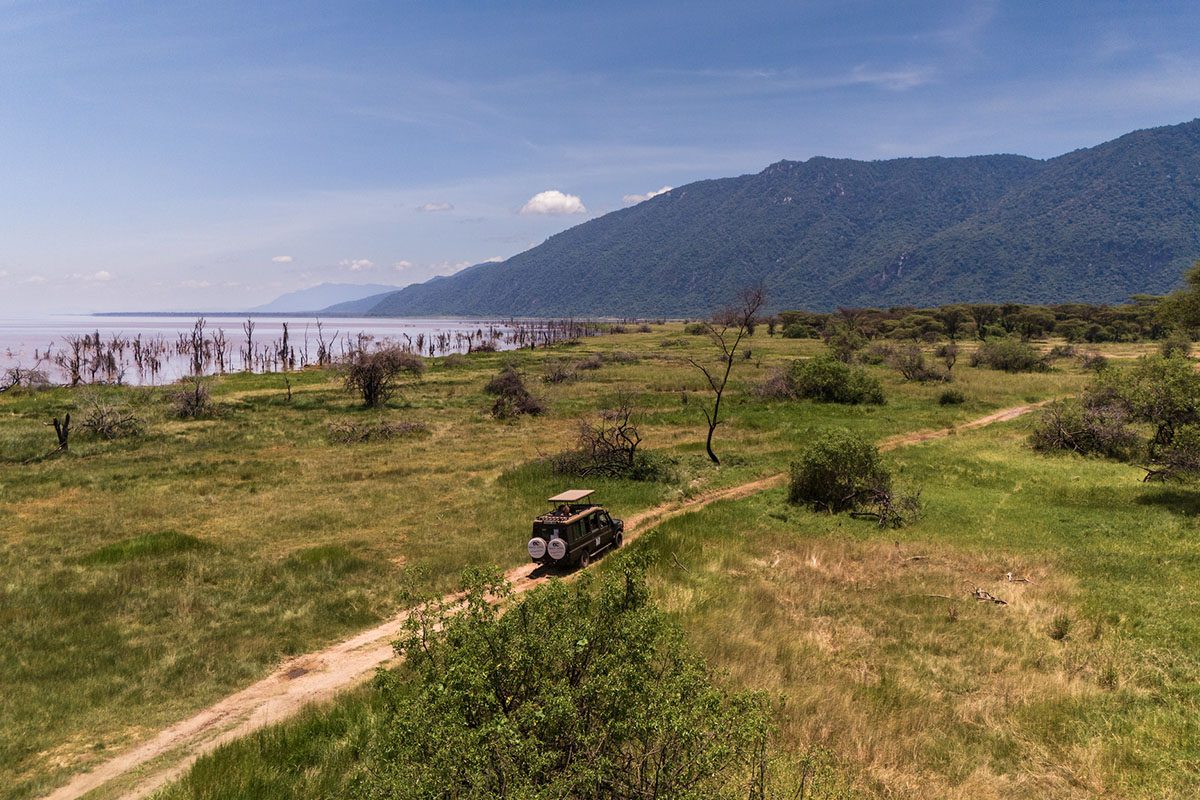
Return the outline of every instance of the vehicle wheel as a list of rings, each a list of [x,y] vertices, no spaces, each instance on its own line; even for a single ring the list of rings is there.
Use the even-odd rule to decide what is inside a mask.
[[[590,564],[591,559],[591,555],[588,551],[584,551],[579,560],[579,565],[581,569],[586,569]]]
[[[617,533],[614,540],[614,549],[618,549],[622,546],[623,542],[623,533]]]

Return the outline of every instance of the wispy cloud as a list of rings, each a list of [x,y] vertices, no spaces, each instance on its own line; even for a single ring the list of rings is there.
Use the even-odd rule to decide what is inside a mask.
[[[418,206],[417,211],[425,213],[434,213],[451,211],[455,208],[451,203],[445,202],[429,202]]]
[[[288,264],[293,263],[294,259],[291,255],[279,255],[272,258],[272,262],[279,264]]]
[[[346,259],[339,262],[338,266],[343,269],[353,272],[359,272],[371,270],[375,267],[375,263],[368,259]]]

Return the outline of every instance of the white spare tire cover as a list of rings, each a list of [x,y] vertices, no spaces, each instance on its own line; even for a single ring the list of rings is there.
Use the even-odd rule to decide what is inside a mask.
[[[535,560],[540,559],[545,555],[547,548],[545,540],[539,537],[535,537],[529,540],[527,547],[530,557]]]
[[[558,538],[550,540],[547,544],[547,549],[551,557],[556,560],[560,560],[565,557],[567,550],[567,546],[565,540]]]

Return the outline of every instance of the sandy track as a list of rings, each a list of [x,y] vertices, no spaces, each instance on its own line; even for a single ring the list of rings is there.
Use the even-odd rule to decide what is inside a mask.
[[[120,778],[133,786],[120,796],[126,800],[145,798],[185,772],[200,757],[220,745],[292,716],[311,703],[329,700],[340,692],[364,682],[396,656],[390,643],[399,637],[410,612],[405,611],[377,626],[320,651],[291,659],[266,677],[190,717],[163,730],[153,738],[81,774],[47,796],[45,800],[75,800]],[[779,473],[736,486],[708,492],[692,498],[649,509],[626,518],[626,542],[632,542],[642,533],[671,518],[697,511],[714,502],[742,498],[784,484],[786,473]],[[1021,417],[1044,403],[1014,406],[951,428],[922,431],[887,438],[879,443],[882,451],[929,441]],[[521,593],[549,579],[528,564],[505,573],[516,593]]]

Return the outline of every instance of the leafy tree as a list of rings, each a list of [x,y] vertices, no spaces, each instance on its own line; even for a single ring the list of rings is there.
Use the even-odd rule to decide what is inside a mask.
[[[1153,460],[1158,454],[1157,449],[1171,445],[1178,430],[1186,426],[1200,423],[1200,375],[1191,361],[1181,356],[1147,356],[1142,358],[1131,368],[1123,372],[1109,371],[1101,374],[1095,391],[1114,397],[1128,408],[1133,419],[1150,424],[1155,428],[1150,444],[1150,455]]]
[[[365,767],[355,795],[363,800],[484,800],[489,798],[619,800],[728,798],[754,796],[753,774],[764,755],[769,726],[768,708],[761,696],[722,690],[667,616],[651,602],[641,566],[628,559],[599,579],[587,572],[571,583],[553,582],[514,600],[510,588],[495,571],[471,574],[461,603],[432,604],[413,615],[396,649],[406,660],[404,672],[381,672],[375,684],[388,700],[386,712],[366,750]],[[501,614],[501,605],[511,600],[512,608]]]

